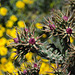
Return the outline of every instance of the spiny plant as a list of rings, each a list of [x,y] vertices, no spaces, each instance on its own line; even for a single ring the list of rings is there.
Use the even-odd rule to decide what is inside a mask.
[[[69,0],[68,3],[69,6],[65,7],[64,11],[58,10],[53,9],[51,13],[51,16],[47,18],[49,19],[44,18],[45,20],[45,22],[41,25],[43,26],[43,30],[41,31],[47,32],[49,33],[49,37],[48,38],[54,37],[52,38],[57,38],[59,41],[56,42],[56,44],[54,43],[49,43],[46,41],[42,43],[41,43],[40,39],[42,36],[43,35],[35,37],[35,31],[36,31],[34,27],[36,26],[32,25],[30,26],[32,27],[27,27],[20,30],[21,29],[16,28],[16,30],[17,38],[13,38],[14,42],[10,45],[7,47],[11,46],[17,49],[16,54],[17,52],[17,56],[21,56],[20,58],[24,60],[25,60],[25,55],[29,52],[35,53],[35,55],[38,55],[42,57],[43,58],[50,60],[50,62],[54,62],[54,64],[57,60],[58,64],[61,64],[61,68],[62,68],[61,72],[57,71],[61,69],[57,69],[59,68],[57,67],[56,71],[55,68],[53,73],[56,75],[58,74],[59,75],[68,75],[66,74],[70,75],[71,72],[68,73],[68,71],[72,71],[71,69],[69,70],[68,69],[72,59],[73,64],[74,62],[75,64],[74,58],[75,60],[75,46],[73,45],[71,45],[70,38],[71,37],[75,39],[75,28],[74,30],[75,26],[74,27],[75,23],[75,1],[73,0]],[[24,75],[28,74],[26,75],[35,75],[35,69],[30,69],[30,71],[26,70],[25,69],[24,74],[22,72],[20,73]],[[61,49],[60,49],[55,45],[57,44],[59,43],[57,42],[60,42],[60,45]],[[39,75],[39,69],[37,69],[38,71],[37,70],[37,75]],[[73,75],[75,74],[73,73],[72,73]],[[74,65],[73,66],[74,68]]]
[[[38,51],[40,49],[40,45],[42,45],[42,44],[39,39],[43,36],[41,35],[42,36],[37,36],[35,39],[35,29],[34,29],[31,27],[27,28],[24,28],[21,30],[17,28],[16,27],[16,32],[17,38],[13,38],[14,42],[7,46],[10,47],[8,46],[13,47],[15,47],[17,49],[16,54],[17,52],[17,56],[22,56],[20,57],[24,59],[24,55],[26,55],[29,51],[30,53],[30,51],[34,53]],[[18,31],[19,31],[19,32],[18,33]]]

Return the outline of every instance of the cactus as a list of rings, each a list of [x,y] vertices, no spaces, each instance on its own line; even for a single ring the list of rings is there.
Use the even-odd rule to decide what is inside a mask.
[[[63,9],[61,12],[61,10],[57,10],[53,9],[52,13],[51,11],[51,16],[47,18],[49,19],[44,18],[45,20],[45,22],[41,25],[45,28],[41,30],[49,33],[49,38],[48,36],[49,40],[51,37],[56,38],[57,38],[57,42],[51,43],[49,43],[46,41],[42,43],[41,43],[40,39],[42,36],[43,35],[35,37],[35,32],[36,30],[34,29],[34,25],[30,25],[32,26],[28,28],[27,27],[21,30],[20,30],[16,28],[16,30],[17,38],[14,38],[14,43],[8,46],[8,47],[11,46],[16,48],[17,50],[17,56],[21,55],[21,57],[20,58],[25,60],[25,55],[29,52],[35,53],[37,55],[41,56],[43,58],[50,60],[50,62],[54,62],[55,64],[56,60],[59,64],[63,64],[62,67],[65,63],[66,66],[67,64],[66,63],[68,62],[68,66],[66,68],[66,69],[70,67],[69,66],[71,64],[69,64],[71,61],[72,60],[72,61],[75,65],[75,60],[74,62],[75,56],[74,58],[75,52],[75,47],[71,45],[70,40],[70,36],[74,38],[75,40],[75,30],[74,32],[75,28],[74,30],[75,26],[74,27],[75,23],[75,1],[73,0],[69,0],[68,3],[69,1],[68,5],[69,3],[69,7],[66,7],[65,11],[63,13]],[[22,73],[20,74],[25,75],[36,75],[40,74],[38,73],[39,71],[39,67],[38,69],[34,69],[24,70],[25,71]],[[62,75],[61,73],[62,73],[62,71],[60,72],[55,72],[55,74]],[[58,44],[61,48],[61,49],[57,47]],[[37,66],[35,63],[34,67]],[[67,75],[70,75],[70,71],[69,74]],[[20,33],[17,32],[19,31]],[[69,50],[70,48],[70,52]],[[71,59],[73,58],[73,60]],[[73,66],[74,68],[74,65]]]

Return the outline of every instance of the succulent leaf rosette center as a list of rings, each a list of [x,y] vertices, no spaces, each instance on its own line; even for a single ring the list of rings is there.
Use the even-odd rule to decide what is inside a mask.
[[[34,38],[30,38],[29,40],[29,44],[35,44],[35,39]]]
[[[67,28],[66,31],[68,34],[72,34],[72,29],[71,28]]]

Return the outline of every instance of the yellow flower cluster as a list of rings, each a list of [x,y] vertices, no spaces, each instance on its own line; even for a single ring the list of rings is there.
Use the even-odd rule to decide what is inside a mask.
[[[1,58],[1,60],[0,69],[4,72],[8,72],[12,74],[12,75],[16,75],[14,74],[18,75],[17,71],[18,72],[17,68],[16,70],[12,62],[7,60],[5,57],[3,58]],[[0,72],[1,73],[1,70]],[[16,72],[16,73],[15,74],[15,72]],[[0,74],[0,75],[1,75],[2,74]]]
[[[3,75],[2,71],[0,69],[0,75]]]
[[[32,59],[33,53],[30,52],[25,55],[28,63],[29,61],[30,63],[34,62]]]
[[[18,20],[16,16],[15,15],[11,15],[9,19],[8,21],[7,19],[6,26],[6,27],[11,28],[13,27],[14,22],[16,22]]]
[[[12,38],[16,38],[16,29],[14,28],[12,29],[8,29],[6,30],[6,34],[10,35]]]
[[[47,63],[50,61],[46,59],[43,59],[39,56],[37,56],[37,60],[41,60],[39,59],[43,60],[39,63],[41,63],[39,74],[42,75],[40,74],[47,75],[45,74],[51,75],[55,75],[54,72],[54,69],[58,68],[57,67],[55,63],[50,63],[52,64]],[[27,58],[27,62],[31,63],[32,65],[35,61],[32,60],[32,57],[34,54],[30,52],[26,54],[25,57]],[[22,63],[20,69],[21,67],[21,71],[25,70],[27,66],[27,64],[26,63]],[[54,73],[46,73],[48,72],[52,72]],[[50,67],[50,65],[51,65],[51,66]]]
[[[3,56],[7,54],[7,48],[5,46],[6,42],[6,38],[2,37],[0,40],[1,44],[0,42],[0,55]]]
[[[11,15],[10,18],[10,20],[16,22],[18,20],[16,16],[15,15]]]
[[[25,4],[33,4],[34,2],[34,0],[24,0],[22,1],[17,1],[16,3],[16,7],[19,8],[24,8],[25,6]]]
[[[53,63],[51,63],[51,66],[48,63],[44,63],[43,61],[41,67],[40,67],[40,71],[39,74],[48,74],[48,75],[56,75],[52,73],[47,73],[47,72],[54,72],[53,68],[56,69],[57,67],[56,67],[56,64]],[[54,67],[52,68],[52,67]],[[51,66],[52,66],[52,67]]]
[[[5,7],[1,7],[0,10],[0,15],[5,16],[7,15],[7,11],[8,11]]]
[[[0,24],[0,37],[2,37],[4,32],[5,32],[5,28]]]
[[[7,48],[2,46],[1,48],[0,46],[0,55],[3,56],[7,54]]]
[[[7,27],[11,28],[13,25],[13,21],[9,20],[6,22],[6,27]]]
[[[4,56],[2,59],[1,57],[1,63],[4,64],[8,61],[7,60]]]
[[[2,37],[5,31],[5,29],[2,25],[1,23],[0,25],[0,56],[4,56],[7,55],[8,50],[7,49],[5,46],[7,39],[3,37]],[[3,60],[2,58],[1,63]],[[5,59],[4,58],[4,60],[5,60]]]
[[[0,29],[0,37],[4,36],[3,35],[3,33]]]
[[[13,51],[17,51],[16,50],[15,48],[12,48],[12,52],[9,59],[11,60],[11,61],[16,59],[18,56],[16,56],[17,54]]]
[[[25,7],[25,3],[22,1],[17,1],[16,3],[16,7],[19,8],[24,8]]]
[[[2,30],[2,32],[5,32],[5,28],[0,24],[0,30]]]
[[[7,71],[13,75],[15,75],[15,74],[18,75],[17,71],[18,73],[17,68],[16,70],[12,62],[12,59],[14,59],[14,56],[17,54],[15,53],[11,53],[9,59],[8,60],[5,58],[8,52],[8,49],[5,47],[7,43],[9,46],[12,41],[13,43],[13,40],[9,39],[8,41],[5,37],[1,37],[5,35],[2,35],[5,33],[5,29],[2,25],[1,23],[0,25],[0,56],[2,56],[0,59],[0,75],[5,75],[1,72],[4,71],[2,72],[7,72]],[[16,37],[15,34],[16,36],[16,32],[15,28],[11,29],[7,29],[7,32],[6,33],[14,38]],[[12,24],[10,23],[16,21],[17,19],[13,21],[13,20],[14,19],[10,18],[12,20],[8,20],[10,25],[9,26]],[[14,48],[13,50],[15,50]],[[10,21],[11,21],[12,22],[10,22]],[[14,72],[15,72],[16,73],[14,73]]]
[[[25,25],[24,21],[20,20],[21,21],[17,21],[19,22],[17,23],[20,28],[24,28],[25,26]]]
[[[22,1],[17,1],[16,3],[16,7],[19,8],[24,8],[25,6],[25,4],[33,4],[34,1],[32,0],[24,0]]]
[[[11,59],[14,58],[14,54],[11,54],[10,58],[8,58],[8,60],[4,57],[3,56],[0,60],[0,75],[3,75],[2,70],[4,72],[8,72],[12,74],[12,75],[16,75],[14,74],[18,75],[18,71],[14,66],[14,64],[13,64]],[[6,55],[7,50],[6,52],[5,50],[7,49],[5,47],[1,47],[0,50],[0,55],[3,55],[1,56]],[[13,48],[13,50],[17,50],[15,49]],[[2,48],[3,48],[3,49],[2,50]],[[5,49],[4,50],[4,48],[5,48]],[[2,53],[2,51],[3,51],[3,52]]]
[[[11,44],[14,40],[12,39],[8,39],[10,40],[7,40],[6,45],[7,43],[7,46]]]
[[[55,63],[51,63],[51,64],[49,64],[49,60],[46,59],[42,59],[40,56],[35,57],[37,58],[37,60],[40,60],[41,59],[42,61],[41,62],[40,70],[39,73],[40,75],[42,74],[45,75],[48,74],[48,75],[56,75],[54,73],[47,73],[47,72],[54,72],[54,69],[56,69],[57,67]],[[52,67],[54,67],[52,68]],[[53,68],[55,68],[53,69]]]

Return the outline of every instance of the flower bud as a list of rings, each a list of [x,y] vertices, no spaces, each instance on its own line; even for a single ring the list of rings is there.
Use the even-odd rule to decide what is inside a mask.
[[[72,29],[71,28],[67,28],[66,31],[69,35],[70,34],[72,33]]]
[[[18,38],[14,38],[14,42],[16,43],[20,43],[19,42]]]
[[[37,66],[36,62],[34,65],[35,69]]]
[[[29,43],[31,44],[35,44],[35,39],[34,38],[30,38]]]

